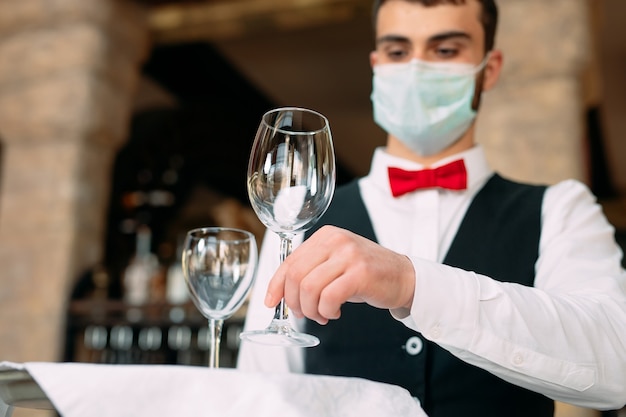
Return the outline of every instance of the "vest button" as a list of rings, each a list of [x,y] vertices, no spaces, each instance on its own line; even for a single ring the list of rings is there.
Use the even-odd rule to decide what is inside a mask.
[[[418,337],[416,336],[412,336],[414,337],[409,338],[406,343],[405,345],[405,349],[408,354],[412,356],[418,355],[422,350],[423,348],[423,344],[422,340]]]

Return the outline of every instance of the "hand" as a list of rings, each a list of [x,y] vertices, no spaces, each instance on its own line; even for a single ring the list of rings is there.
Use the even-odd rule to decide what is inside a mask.
[[[305,316],[321,324],[325,324],[331,319],[339,319],[341,312],[341,305],[346,302],[364,302],[379,308],[396,309],[403,308],[410,309],[413,299],[415,283],[415,274],[411,261],[405,256],[387,249],[367,239],[343,229],[331,226],[324,226],[305,241],[282,263],[269,283],[265,303],[267,307],[275,307],[283,296],[292,313],[297,317],[301,318]]]

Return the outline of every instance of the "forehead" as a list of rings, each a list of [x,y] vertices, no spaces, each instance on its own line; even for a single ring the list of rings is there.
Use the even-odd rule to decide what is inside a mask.
[[[377,39],[390,35],[404,37],[413,42],[425,42],[430,38],[439,34],[449,32],[462,32],[467,34],[471,42],[482,46],[484,39],[484,30],[480,19],[482,8],[481,4],[475,0],[469,0],[462,4],[457,5],[444,3],[432,6],[425,6],[418,2],[413,2],[402,0],[388,0],[379,8],[376,24],[376,35]]]

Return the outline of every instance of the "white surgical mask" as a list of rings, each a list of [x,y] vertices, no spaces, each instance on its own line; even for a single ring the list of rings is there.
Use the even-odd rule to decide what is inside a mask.
[[[412,150],[422,156],[428,156],[439,153],[457,141],[466,131],[476,117],[476,111],[471,108],[475,90],[475,75],[485,67],[488,56],[482,63],[476,66],[470,64],[448,63],[432,63],[414,59],[406,63],[379,64],[374,67],[372,98],[375,122],[388,133],[396,137]]]

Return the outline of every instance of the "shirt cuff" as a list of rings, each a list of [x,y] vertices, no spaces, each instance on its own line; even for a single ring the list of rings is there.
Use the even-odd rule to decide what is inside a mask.
[[[491,294],[481,294],[480,281],[475,273],[415,257],[409,257],[414,265],[416,283],[413,302],[410,312],[405,309],[390,310],[393,316],[408,327],[419,332],[426,338],[439,344],[461,347],[470,346],[477,327],[479,314],[479,301],[490,298]]]

